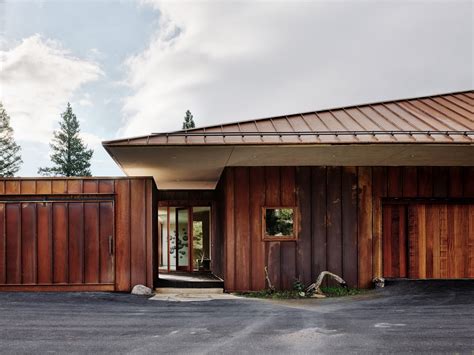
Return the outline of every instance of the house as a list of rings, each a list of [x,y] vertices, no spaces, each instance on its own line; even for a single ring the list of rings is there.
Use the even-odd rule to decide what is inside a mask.
[[[104,142],[104,147],[126,174],[128,178],[48,179],[0,179],[0,271],[0,290],[82,289],[128,291],[137,283],[156,286],[159,273],[210,271],[224,280],[225,290],[260,290],[266,287],[265,268],[271,281],[277,288],[289,289],[297,278],[309,285],[323,269],[341,275],[351,286],[370,287],[374,277],[422,279],[453,279],[474,277],[474,91],[468,91],[434,96],[383,102],[239,122]]]

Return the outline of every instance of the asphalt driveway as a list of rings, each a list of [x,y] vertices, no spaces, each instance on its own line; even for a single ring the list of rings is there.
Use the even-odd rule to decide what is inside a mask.
[[[5,353],[90,353],[94,352],[121,353],[313,353],[421,353],[472,353],[474,349],[474,284],[466,282],[447,284],[424,284],[396,285],[351,298],[279,302],[246,299],[180,303],[176,302],[150,301],[143,297],[124,294],[100,293],[0,293],[0,352]]]

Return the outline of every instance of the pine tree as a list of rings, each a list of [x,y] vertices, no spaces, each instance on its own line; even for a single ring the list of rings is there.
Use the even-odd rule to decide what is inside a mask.
[[[76,116],[73,112],[70,104],[68,103],[66,111],[61,114],[60,129],[54,132],[54,137],[50,146],[52,150],[51,159],[54,165],[53,167],[39,168],[38,173],[45,176],[57,175],[60,176],[91,176],[90,165],[90,161],[93,154],[93,150],[87,147],[79,136],[79,123]]]
[[[20,152],[21,148],[15,141],[13,136],[14,132],[10,124],[10,118],[3,106],[0,102],[0,177],[10,177],[15,175],[19,170],[22,163]]]
[[[186,129],[195,128],[195,124],[193,120],[193,116],[189,110],[187,110],[185,114],[184,121],[182,127],[182,129]]]

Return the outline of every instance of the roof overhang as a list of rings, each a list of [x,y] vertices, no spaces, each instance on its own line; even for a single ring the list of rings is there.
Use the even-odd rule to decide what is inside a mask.
[[[128,176],[153,176],[159,189],[214,189],[224,168],[228,166],[474,166],[474,144],[377,144],[336,144],[254,145],[154,145],[122,145],[104,144],[105,148]]]

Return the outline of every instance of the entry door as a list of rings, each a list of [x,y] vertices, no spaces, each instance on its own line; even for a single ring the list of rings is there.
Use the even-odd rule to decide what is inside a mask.
[[[177,247],[176,254],[176,260],[177,270],[186,271],[192,271],[191,255],[192,247],[192,231],[190,227],[190,208],[176,208],[176,243]]]

